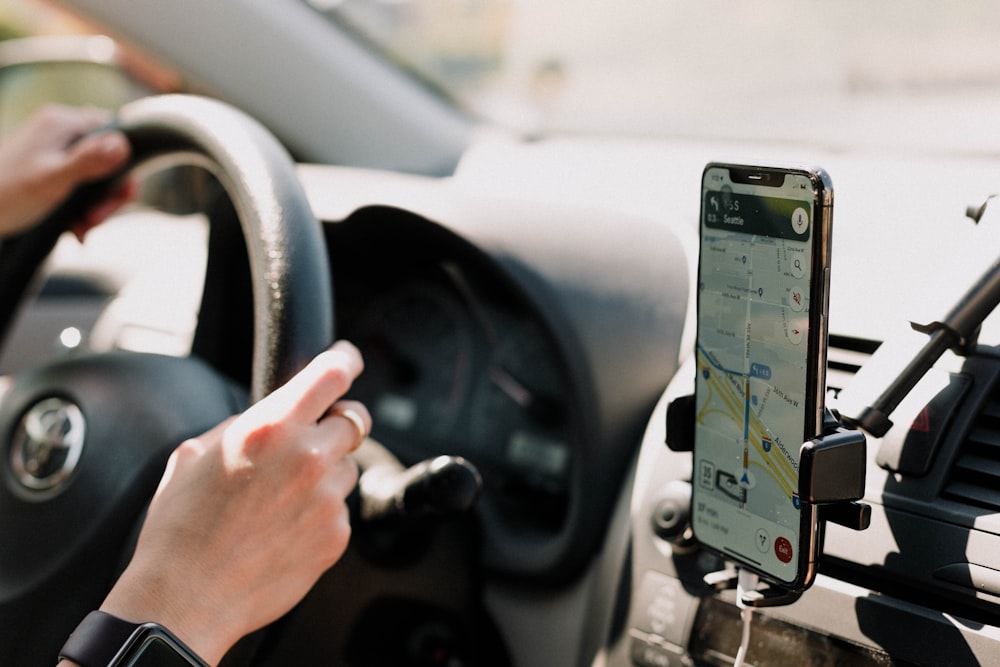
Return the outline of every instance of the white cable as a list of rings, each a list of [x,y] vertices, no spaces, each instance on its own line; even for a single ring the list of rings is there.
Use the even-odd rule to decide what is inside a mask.
[[[734,662],[734,667],[742,667],[749,647],[750,629],[752,614],[752,608],[744,604],[743,600],[745,591],[755,591],[759,580],[757,575],[742,568],[737,571],[737,606],[741,610],[742,628],[741,643]]]

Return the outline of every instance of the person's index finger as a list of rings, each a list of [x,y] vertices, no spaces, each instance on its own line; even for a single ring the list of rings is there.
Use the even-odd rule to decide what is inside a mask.
[[[344,395],[363,370],[363,362],[359,351],[351,344],[345,341],[339,341],[328,349],[318,355],[286,384],[265,400],[274,399],[281,402],[287,402],[288,413],[293,414],[302,420],[314,422],[320,420],[326,413],[330,406]]]

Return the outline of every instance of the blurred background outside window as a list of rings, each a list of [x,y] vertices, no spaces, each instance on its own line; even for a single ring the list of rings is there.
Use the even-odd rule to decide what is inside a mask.
[[[298,0],[316,11],[317,21],[332,21],[475,116],[530,134],[573,133],[646,137],[680,137],[821,142],[830,146],[882,146],[996,154],[1000,149],[1000,51],[994,46],[1000,30],[1000,4],[992,0],[875,0],[759,0],[751,3],[726,0],[395,0]],[[87,32],[91,28],[55,9],[51,0],[0,0],[0,37]]]

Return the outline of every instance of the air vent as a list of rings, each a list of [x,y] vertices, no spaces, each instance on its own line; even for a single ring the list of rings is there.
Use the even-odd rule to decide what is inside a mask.
[[[830,335],[828,343],[827,390],[835,397],[879,347],[881,342],[872,340],[838,335]]]
[[[975,419],[965,440],[962,445],[949,481],[942,492],[942,496],[994,511],[1000,511],[1000,393],[995,385],[981,410]]]

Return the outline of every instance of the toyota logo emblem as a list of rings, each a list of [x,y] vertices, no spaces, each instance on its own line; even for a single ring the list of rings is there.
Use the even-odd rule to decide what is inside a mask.
[[[11,458],[12,469],[18,482],[28,490],[39,493],[54,491],[67,481],[77,466],[83,448],[85,433],[85,423],[82,411],[74,404],[62,398],[48,398],[34,405],[22,418],[16,430],[12,441]]]

